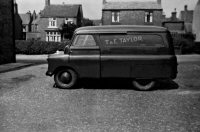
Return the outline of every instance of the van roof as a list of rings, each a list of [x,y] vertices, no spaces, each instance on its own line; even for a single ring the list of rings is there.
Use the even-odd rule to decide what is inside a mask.
[[[167,30],[166,28],[157,26],[149,26],[133,25],[107,25],[105,26],[89,26],[83,27],[76,29],[75,34],[96,34],[103,33],[101,34],[106,33],[120,33],[137,32],[166,32]]]

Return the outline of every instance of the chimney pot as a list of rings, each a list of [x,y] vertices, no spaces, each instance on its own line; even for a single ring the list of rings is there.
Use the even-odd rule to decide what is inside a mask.
[[[50,0],[45,0],[45,6],[50,6]]]
[[[185,12],[186,11],[188,10],[188,6],[186,4],[184,8],[185,8]]]
[[[103,0],[103,5],[107,3],[107,1],[105,0]]]
[[[172,18],[171,16],[172,21],[177,21],[177,16],[176,7],[174,12],[172,12]]]
[[[161,0],[157,0],[157,4],[161,5],[162,4]]]

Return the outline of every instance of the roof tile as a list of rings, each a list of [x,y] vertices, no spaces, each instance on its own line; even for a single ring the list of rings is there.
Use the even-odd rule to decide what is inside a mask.
[[[25,24],[30,24],[31,20],[31,18],[29,14],[19,14],[21,19],[22,19],[22,24],[25,25],[23,24],[27,25]]]
[[[137,9],[160,9],[158,10],[162,9],[162,6],[160,5],[156,2],[107,2],[105,5],[104,3],[103,10],[122,10],[126,9],[130,10],[128,9],[134,9],[132,10]]]
[[[77,17],[78,12],[81,6],[82,5],[49,5],[51,6],[46,6],[42,12],[41,13],[41,17]]]

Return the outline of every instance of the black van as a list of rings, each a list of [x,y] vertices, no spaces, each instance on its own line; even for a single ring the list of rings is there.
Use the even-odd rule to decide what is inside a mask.
[[[57,86],[61,88],[72,88],[76,83],[78,79],[85,78],[102,79],[106,78],[123,79],[128,79],[132,80],[133,84],[137,89],[142,90],[150,90],[155,84],[157,80],[164,79],[175,79],[177,75],[177,59],[175,55],[174,50],[173,44],[171,36],[169,32],[166,28],[153,26],[134,26],[116,25],[114,26],[101,26],[83,27],[76,30],[71,44],[66,47],[64,54],[56,54],[48,56],[48,70],[46,74],[50,76],[54,75],[54,79]]]

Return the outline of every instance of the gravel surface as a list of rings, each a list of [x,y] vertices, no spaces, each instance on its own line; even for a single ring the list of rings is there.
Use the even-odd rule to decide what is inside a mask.
[[[97,84],[78,89],[70,90],[63,90],[52,87],[54,83],[53,79],[44,75],[47,69],[47,64],[27,68],[19,70],[0,74],[0,132],[199,132],[200,130],[200,62],[198,63],[186,63],[179,65],[179,73],[175,82],[164,82],[155,90],[147,92],[136,91],[129,85],[110,83],[112,84]]]

